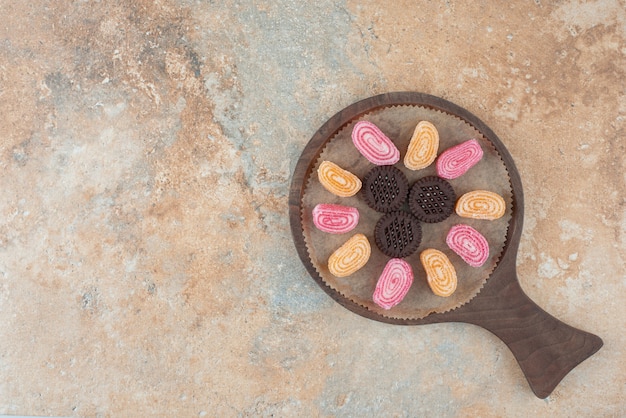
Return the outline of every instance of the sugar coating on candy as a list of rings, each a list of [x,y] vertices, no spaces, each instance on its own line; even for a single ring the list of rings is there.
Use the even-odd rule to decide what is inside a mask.
[[[352,133],[352,139],[355,146],[364,157],[372,163],[378,165],[392,165],[398,162],[400,158],[400,152],[390,139],[374,124],[368,121],[360,121],[355,124]]]
[[[422,121],[417,124],[407,150],[404,160],[404,165],[411,170],[419,170],[427,167],[436,160],[439,144],[439,136],[436,127],[431,123],[427,121]]]
[[[462,217],[475,219],[492,220],[498,219],[504,215],[506,209],[506,205],[504,199],[496,193],[483,190],[474,190],[463,195],[456,201],[455,210],[458,215]]]
[[[356,272],[366,264],[371,254],[371,246],[366,236],[360,233],[354,235],[340,247],[329,257],[328,266],[330,273],[337,277],[343,277],[348,276]]]
[[[392,166],[376,166],[366,174],[363,180],[362,194],[366,203],[373,209],[380,212],[389,212],[398,210],[402,207],[406,199],[409,188],[408,181],[403,172]]]
[[[453,294],[457,286],[457,278],[456,271],[449,259],[442,251],[430,248],[421,252],[420,257],[421,264],[424,268],[429,286],[435,295],[447,297]]]
[[[452,227],[449,232],[446,238],[446,242],[450,249],[460,256],[467,264],[473,267],[481,267],[489,257],[489,246],[485,237],[472,227],[464,224],[460,224]]]
[[[472,167],[482,159],[483,152],[477,140],[471,139],[446,150],[438,157],[436,165],[438,176],[447,179],[454,179],[459,177],[466,173]]]
[[[408,292],[413,282],[413,274],[411,266],[405,260],[398,258],[392,258],[387,263],[378,280],[373,296],[373,301],[382,308],[388,310],[400,303],[404,298]]]
[[[317,204],[312,211],[313,223],[321,231],[333,234],[340,234],[348,232],[355,228],[357,226],[359,219],[359,213],[358,209],[354,207],[332,204]]]
[[[349,197],[354,195],[362,188],[362,182],[357,176],[348,171],[343,169],[333,162],[327,161],[323,161],[318,168],[318,178],[321,184],[330,192],[341,197]]]

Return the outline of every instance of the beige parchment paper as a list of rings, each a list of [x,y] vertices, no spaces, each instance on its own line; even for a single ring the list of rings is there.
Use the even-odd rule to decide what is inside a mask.
[[[432,109],[415,106],[394,106],[377,110],[351,122],[329,141],[316,162],[310,177],[305,183],[302,217],[302,227],[311,261],[325,282],[343,296],[385,317],[394,318],[420,319],[432,313],[442,313],[456,308],[468,302],[478,293],[495,267],[503,250],[508,226],[512,216],[512,190],[506,168],[494,146],[479,132],[470,125],[455,116]],[[415,127],[422,120],[430,121],[438,129],[440,140],[438,154],[455,145],[470,139],[478,139],[484,154],[480,162],[458,179],[449,180],[458,197],[467,192],[478,189],[487,190],[500,194],[508,204],[504,217],[493,221],[462,218],[454,213],[445,221],[434,224],[421,223],[423,237],[418,250],[412,255],[405,258],[413,268],[414,281],[408,293],[402,302],[389,310],[382,309],[371,300],[378,278],[389,258],[377,248],[373,234],[375,225],[382,214],[368,207],[360,193],[348,198],[334,196],[318,182],[317,169],[323,160],[330,160],[361,178],[374,166],[362,156],[352,143],[351,134],[353,125],[360,120],[368,120],[376,124],[394,143],[400,151],[401,159],[395,166],[407,176],[410,185],[420,178],[430,175],[436,175],[435,163],[425,169],[413,171],[404,166],[403,159]],[[470,267],[446,245],[445,238],[451,226],[462,223],[470,225],[484,235],[489,242],[490,254],[485,264],[479,268]],[[458,279],[457,289],[452,296],[445,298],[434,295],[427,284],[425,272],[419,260],[419,253],[427,248],[434,248],[446,253],[456,270]],[[356,233],[363,233],[370,242],[373,251],[368,262],[362,269],[347,277],[339,278],[332,275],[327,269],[327,260],[332,253]],[[335,235],[319,231],[313,224],[311,212],[317,203],[331,203],[357,207],[360,213],[359,225],[353,230],[345,234]]]

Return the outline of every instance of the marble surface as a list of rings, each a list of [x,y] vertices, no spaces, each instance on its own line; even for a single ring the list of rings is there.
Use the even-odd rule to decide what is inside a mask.
[[[622,0],[492,1],[241,1],[141,0],[131,1],[0,1],[0,283],[0,414],[72,416],[417,416],[626,416],[626,278],[626,122],[626,3]],[[287,197],[292,169],[309,138],[327,118],[351,103],[378,93],[403,90],[422,91],[456,102],[486,122],[506,144],[520,171],[525,193],[525,226],[517,265],[521,284],[533,301],[565,322],[603,337],[604,348],[569,373],[547,400],[534,397],[507,346],[481,328],[460,324],[407,327],[386,325],[359,317],[333,302],[308,276],[293,247],[288,218]]]

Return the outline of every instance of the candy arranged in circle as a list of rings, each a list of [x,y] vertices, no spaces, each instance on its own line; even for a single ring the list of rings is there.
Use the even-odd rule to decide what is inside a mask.
[[[395,211],[401,208],[405,201],[409,188],[408,181],[405,175],[398,169],[392,166],[376,166],[366,174],[363,180],[362,194],[366,203],[373,209],[380,212],[388,212]]]
[[[360,191],[366,205],[383,214],[375,225],[373,238],[379,250],[389,258],[378,278],[371,300],[383,309],[388,311],[404,300],[414,280],[412,266],[403,258],[410,257],[421,246],[422,228],[420,222],[435,223],[445,221],[455,210],[459,216],[478,219],[497,219],[505,214],[506,206],[503,198],[496,193],[477,189],[458,198],[449,181],[462,176],[482,159],[483,151],[478,140],[472,139],[449,148],[436,157],[439,150],[439,135],[435,126],[427,121],[420,121],[415,128],[404,157],[404,168],[415,171],[426,168],[436,161],[436,175],[425,176],[409,187],[406,171],[393,166],[399,161],[400,152],[391,140],[372,122],[360,121],[354,125],[351,136],[354,145],[363,157],[375,165],[362,179],[329,160],[320,162],[317,172],[320,185],[338,197],[352,197]],[[448,247],[471,267],[483,267],[489,258],[489,243],[482,234],[468,225],[458,224],[449,230],[445,240]],[[327,262],[328,272],[337,277],[350,276],[365,266],[371,257],[371,244],[363,233],[356,233],[330,255]],[[448,297],[456,291],[458,282],[456,269],[444,252],[434,248],[428,248],[419,255],[430,288],[435,296]],[[343,234],[354,230],[359,222],[360,213],[357,207],[320,202],[312,210],[312,222],[318,230],[331,234]],[[359,173],[364,166],[358,163]]]
[[[375,241],[379,249],[385,254],[393,258],[400,258],[407,257],[415,252],[419,246],[422,236],[421,227],[418,220],[409,213],[400,211],[388,213],[382,216],[377,223],[374,231]]]
[[[400,158],[400,152],[390,139],[374,124],[368,121],[360,121],[355,124],[351,135],[354,144],[361,154],[372,163],[378,165],[392,165],[398,162]]]
[[[387,263],[382,273],[379,278],[373,294],[373,301],[378,305],[384,309],[389,309],[398,304],[403,300],[410,288],[413,282],[413,274],[411,266],[405,260],[398,258],[392,258]]]
[[[409,195],[409,207],[411,211],[421,222],[432,223],[440,222],[448,218],[454,211],[454,205],[456,201],[456,194],[450,184],[445,180],[436,176],[427,176],[415,182],[411,188]]]
[[[427,167],[436,160],[439,144],[439,136],[436,127],[431,123],[427,121],[422,121],[417,124],[412,137],[408,146],[407,152],[404,159],[404,165],[411,170],[419,170]]]
[[[483,152],[477,140],[471,139],[446,150],[438,157],[436,165],[438,176],[447,179],[454,179],[459,177],[468,171],[472,167],[482,159]]]
[[[457,286],[457,278],[456,271],[449,259],[442,251],[430,248],[421,252],[420,256],[420,260],[425,270],[428,284],[435,295],[447,297],[453,294]]]
[[[340,234],[348,232],[355,228],[357,226],[359,219],[359,213],[358,209],[354,207],[332,204],[317,204],[312,211],[313,223],[321,231],[333,234]]]
[[[461,196],[456,203],[455,210],[458,215],[462,217],[468,218],[490,220],[494,220],[503,216],[506,209],[506,205],[504,199],[496,193],[483,190],[476,190],[468,193]]]
[[[368,261],[371,254],[371,246],[366,236],[362,234],[356,234],[331,254],[329,258],[328,263],[329,272],[337,277],[344,277],[352,274],[364,266]]]
[[[362,182],[357,176],[348,171],[343,169],[333,162],[327,161],[323,161],[318,168],[318,177],[321,184],[330,192],[341,197],[349,197],[354,195],[362,188]]]
[[[489,257],[489,246],[485,237],[472,227],[462,224],[452,226],[446,238],[446,242],[450,249],[460,256],[467,264],[473,267],[481,267]]]

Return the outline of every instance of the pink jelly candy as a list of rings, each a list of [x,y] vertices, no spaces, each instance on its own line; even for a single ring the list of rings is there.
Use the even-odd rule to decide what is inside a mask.
[[[454,179],[459,177],[468,171],[472,167],[482,159],[483,152],[477,140],[472,139],[445,150],[437,159],[436,165],[438,176],[445,179]]]
[[[352,133],[352,139],[355,146],[364,157],[374,164],[379,165],[392,165],[398,162],[400,158],[400,152],[390,139],[374,124],[368,121],[361,121],[355,124]]]
[[[451,228],[446,238],[446,242],[450,249],[460,256],[467,264],[473,267],[479,267],[483,265],[489,256],[489,246],[485,237],[473,228],[467,225],[459,224]]]
[[[389,309],[401,302],[408,292],[413,282],[413,274],[411,266],[405,260],[398,258],[392,258],[387,263],[377,283],[373,296],[373,301],[378,305],[384,309]]]
[[[317,204],[312,211],[313,218],[313,222],[317,228],[324,232],[335,234],[340,234],[348,232],[355,228],[357,226],[359,219],[359,212],[357,208],[353,207],[331,204]]]

